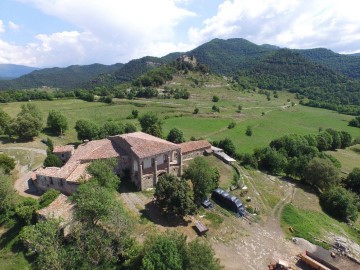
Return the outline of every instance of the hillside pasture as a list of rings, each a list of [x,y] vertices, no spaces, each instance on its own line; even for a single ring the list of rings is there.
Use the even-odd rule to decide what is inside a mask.
[[[167,84],[169,89],[183,88],[188,89],[192,96],[187,100],[170,98],[136,99],[132,100],[122,99],[113,99],[113,104],[108,104],[97,102],[90,102],[74,99],[68,99],[48,101],[30,101],[41,109],[45,124],[49,110],[59,110],[65,115],[69,123],[69,128],[64,137],[53,137],[56,145],[77,142],[76,133],[74,127],[77,120],[82,119],[93,121],[100,126],[107,121],[113,121],[119,123],[133,122],[140,129],[137,119],[130,119],[131,111],[138,110],[140,115],[149,112],[153,112],[163,119],[163,135],[166,136],[170,129],[174,127],[181,128],[187,141],[192,137],[206,139],[211,141],[229,138],[233,141],[239,153],[252,152],[254,148],[266,146],[272,140],[286,134],[296,133],[301,135],[318,133],[319,128],[325,129],[330,128],[347,131],[354,137],[360,137],[358,129],[348,126],[348,121],[353,117],[328,110],[301,106],[291,93],[278,92],[278,98],[271,97],[270,102],[264,95],[252,90],[246,91],[237,91],[232,89],[224,78],[217,76],[200,76],[193,74],[186,77],[175,77],[173,81]],[[16,102],[18,103],[1,104],[0,108],[13,117],[19,112],[22,104],[27,102]],[[246,126],[251,126],[254,134],[250,137],[245,135]],[[214,104],[220,108],[220,112],[215,112],[211,109]],[[234,121],[237,125],[232,129],[227,129],[228,125]],[[212,102],[212,98],[216,94],[219,98],[219,102]],[[52,134],[40,133],[40,138],[45,138]],[[199,85],[194,85],[193,79],[200,81]],[[195,108],[199,109],[199,114],[193,114]],[[242,111],[238,112],[238,105],[242,105]],[[37,139],[30,144],[34,144],[39,140]],[[297,105],[292,106],[291,101]]]

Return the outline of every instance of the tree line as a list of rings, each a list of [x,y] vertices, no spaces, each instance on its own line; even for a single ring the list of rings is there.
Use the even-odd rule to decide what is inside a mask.
[[[242,165],[261,169],[274,174],[285,174],[300,181],[305,184],[313,186],[319,193],[321,203],[325,211],[339,219],[346,221],[349,220],[356,221],[360,207],[360,201],[358,196],[360,195],[360,174],[359,168],[355,168],[345,179],[341,179],[340,174],[341,163],[337,159],[330,155],[324,152],[328,150],[333,150],[346,148],[352,144],[352,138],[349,133],[342,131],[336,131],[331,128],[321,132],[317,135],[286,135],[270,142],[269,146],[263,148],[255,149],[253,154],[245,154],[240,156]]]

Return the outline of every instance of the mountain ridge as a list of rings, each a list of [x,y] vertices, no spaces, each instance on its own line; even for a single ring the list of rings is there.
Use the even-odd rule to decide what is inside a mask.
[[[232,38],[227,40],[219,39],[214,39],[199,46],[187,52],[174,52],[161,57],[146,56],[138,59],[134,59],[125,64],[120,63],[112,65],[95,64],[83,66],[75,65],[64,68],[51,68],[38,70],[22,76],[16,79],[0,81],[0,90],[32,88],[40,87],[45,85],[52,87],[67,89],[82,87],[89,88],[105,85],[112,85],[133,80],[151,69],[160,65],[169,63],[184,54],[191,56],[195,56],[200,63],[208,65],[213,73],[230,76],[234,76],[237,72],[251,69],[265,59],[275,52],[284,49],[270,44],[258,45],[242,38]],[[351,79],[360,79],[360,55],[355,54],[351,55],[345,55],[336,53],[324,48],[315,48],[313,49],[286,49],[297,53],[309,61],[323,66]]]

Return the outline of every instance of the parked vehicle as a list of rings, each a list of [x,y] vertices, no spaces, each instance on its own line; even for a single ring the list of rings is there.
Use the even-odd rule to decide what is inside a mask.
[[[201,204],[204,208],[209,209],[214,207],[214,206],[210,200],[209,199],[205,199]]]

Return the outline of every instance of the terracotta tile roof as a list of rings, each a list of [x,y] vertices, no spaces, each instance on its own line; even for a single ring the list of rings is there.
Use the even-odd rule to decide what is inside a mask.
[[[209,149],[211,148],[211,144],[208,141],[204,140],[201,140],[197,141],[191,141],[179,144],[179,145],[181,148],[182,153],[185,154],[190,152],[202,150]]]
[[[156,137],[142,132],[135,132],[132,133],[116,136],[126,141],[135,155],[140,158],[150,157],[156,155],[169,151],[172,151],[178,149],[180,150],[180,146],[162,139]]]
[[[72,152],[74,149],[74,145],[66,145],[62,146],[55,146],[53,152],[53,153],[57,153]]]
[[[88,178],[88,176],[86,173],[86,168],[89,162],[96,159],[103,159],[115,157],[120,157],[120,150],[111,140],[107,139],[102,139],[88,142],[80,145],[78,147],[68,161],[63,167],[59,168],[41,168],[36,171],[36,173],[41,175],[60,178],[65,179],[68,181],[77,182],[81,177]]]
[[[37,214],[46,219],[55,218],[59,218],[63,220],[64,222],[68,222],[72,220],[74,204],[68,200],[68,197],[62,194],[60,194],[50,205],[44,208],[37,211]]]
[[[78,164],[77,166],[66,179],[67,181],[72,182],[78,182],[82,177],[83,179],[84,180],[88,180],[90,177],[91,176],[87,173],[86,168],[91,164],[89,163],[81,163],[83,164]]]
[[[37,174],[43,175],[46,176],[55,177],[59,172],[60,168],[56,167],[49,167],[43,168],[42,167],[38,168],[35,172]]]

